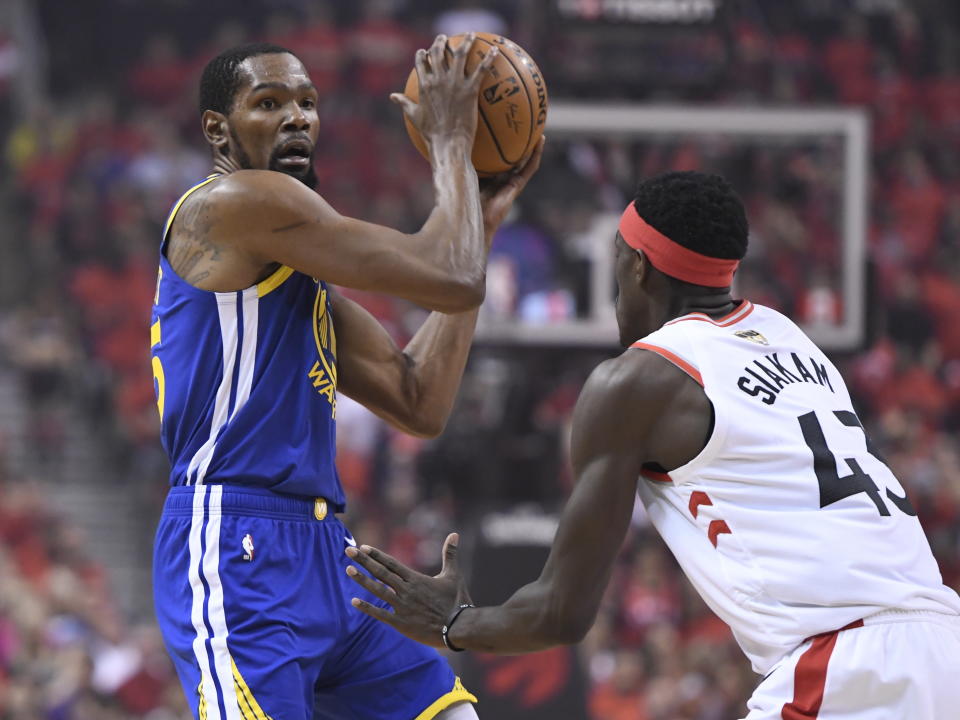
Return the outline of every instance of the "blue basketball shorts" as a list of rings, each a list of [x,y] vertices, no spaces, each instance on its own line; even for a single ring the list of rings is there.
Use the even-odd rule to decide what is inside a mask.
[[[447,662],[433,649],[422,646],[350,606],[352,596],[385,605],[347,577],[345,549],[354,539],[323,501],[277,494],[264,489],[217,485],[172,487],[158,527],[154,556],[154,598],[159,625],[193,713],[198,720],[429,720],[453,703],[477,700],[463,688]]]

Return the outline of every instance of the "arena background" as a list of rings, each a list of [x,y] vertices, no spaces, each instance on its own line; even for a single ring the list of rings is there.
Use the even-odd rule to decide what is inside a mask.
[[[537,0],[510,2],[227,0],[5,0],[0,6],[0,580],[0,720],[189,718],[153,621],[149,572],[152,536],[166,487],[167,464],[158,442],[147,333],[161,225],[172,200],[209,169],[195,103],[198,72],[214,53],[242,41],[268,39],[297,51],[321,92],[320,192],[343,213],[412,230],[424,219],[432,201],[429,168],[410,145],[386,93],[401,88],[414,55],[435,33],[479,29],[501,32],[522,44],[540,63],[555,107],[574,111],[580,130],[555,129],[541,170],[494,244],[482,327],[453,416],[442,438],[428,442],[404,436],[341,398],[338,455],[354,535],[428,571],[436,568],[441,540],[451,528],[463,531],[476,600],[494,602],[539,571],[572,479],[564,459],[572,405],[588,371],[617,350],[610,326],[609,217],[623,208],[637,179],[668,168],[718,171],[730,178],[746,201],[751,221],[751,257],[737,281],[740,294],[789,312],[822,338],[846,376],[862,418],[917,507],[947,583],[960,588],[960,323],[954,321],[960,290],[960,5],[936,0]],[[615,720],[732,720],[757,682],[726,629],[696,597],[639,510],[594,628],[582,645],[525,657],[453,657],[480,699],[480,717]],[[380,295],[361,298],[401,343],[416,328],[424,312]],[[642,130],[602,129],[612,102],[624,106]],[[808,123],[813,108],[843,121]],[[786,113],[765,127],[761,108]],[[715,110],[734,113],[721,128]]]

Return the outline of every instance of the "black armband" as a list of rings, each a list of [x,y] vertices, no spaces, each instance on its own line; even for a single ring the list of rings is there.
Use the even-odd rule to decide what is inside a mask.
[[[454,652],[462,652],[466,648],[458,648],[451,643],[448,636],[453,624],[462,612],[464,610],[468,608],[475,608],[476,606],[472,604],[460,604],[456,610],[451,615],[451,616],[443,626],[441,633],[444,646],[448,649]]]

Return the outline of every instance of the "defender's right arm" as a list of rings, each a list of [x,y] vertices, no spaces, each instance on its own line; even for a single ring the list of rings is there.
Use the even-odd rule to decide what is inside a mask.
[[[499,653],[524,653],[580,641],[593,624],[632,515],[637,482],[645,462],[657,462],[670,469],[683,465],[702,450],[710,420],[710,404],[702,388],[669,361],[649,351],[629,350],[620,357],[604,362],[592,373],[582,391],[574,411],[571,438],[571,464],[577,483],[560,519],[550,552],[539,578],[519,589],[500,606],[472,608],[460,615],[446,637],[452,647]],[[346,554],[370,573],[370,577],[351,567],[346,570],[353,580],[392,606],[393,612],[355,597],[351,604],[421,643],[442,647],[443,629],[460,605],[471,601],[458,561],[455,537],[450,536],[444,546],[444,564],[440,574],[432,578],[416,572],[374,547],[347,548]]]

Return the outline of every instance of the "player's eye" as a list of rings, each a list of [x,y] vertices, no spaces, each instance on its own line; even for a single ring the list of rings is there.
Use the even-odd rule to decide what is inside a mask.
[[[276,101],[271,98],[264,98],[259,104],[260,107],[266,110],[270,110],[275,109],[277,105]]]
[[[311,98],[305,98],[301,103],[301,107],[307,109],[313,109],[315,106],[315,101]]]

